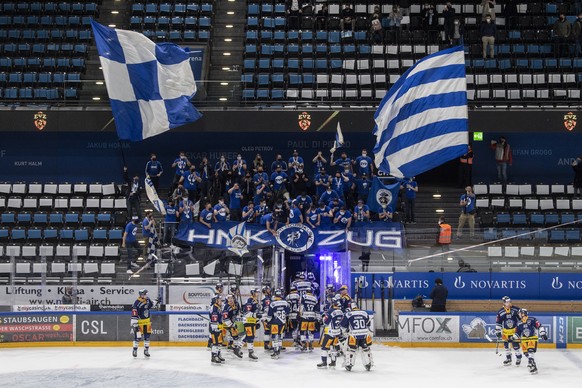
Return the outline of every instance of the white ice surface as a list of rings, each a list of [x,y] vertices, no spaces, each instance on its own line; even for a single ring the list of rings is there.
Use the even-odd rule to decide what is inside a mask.
[[[218,387],[225,388],[266,387],[270,388],[289,387],[299,388],[318,387],[436,387],[459,388],[503,386],[508,387],[524,387],[565,388],[582,386],[582,350],[540,349],[536,356],[539,371],[538,375],[530,375],[525,365],[505,367],[501,364],[504,358],[496,356],[494,349],[412,349],[374,345],[373,350],[375,365],[371,372],[365,372],[358,354],[356,366],[350,373],[341,368],[322,370],[315,369],[320,359],[320,350],[302,354],[292,350],[282,353],[280,360],[273,360],[261,349],[257,349],[258,362],[248,361],[246,349],[243,360],[235,359],[232,354],[226,354],[226,365],[216,366],[210,365],[210,353],[203,347],[151,347],[151,359],[145,359],[141,347],[137,360],[131,356],[131,348],[120,347],[110,348],[0,348],[0,387],[133,387],[137,388],[154,387]]]

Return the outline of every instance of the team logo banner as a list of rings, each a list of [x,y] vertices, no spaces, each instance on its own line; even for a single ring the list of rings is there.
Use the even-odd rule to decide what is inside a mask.
[[[371,212],[381,213],[383,208],[392,207],[393,210],[396,209],[398,194],[400,187],[400,183],[397,182],[393,184],[389,185],[384,184],[379,178],[375,177],[373,181],[367,204]]]
[[[244,231],[237,222],[226,221],[213,224],[211,229],[197,222],[180,226],[175,237],[179,241],[193,245],[202,245],[217,248],[233,250],[250,250],[268,246],[278,246],[293,252],[299,252],[314,251],[318,249],[337,250],[345,249],[347,244],[349,248],[365,247],[383,249],[399,249],[403,247],[400,223],[375,222],[365,223],[353,227],[348,230],[343,229],[325,230],[313,230],[302,224],[289,224],[278,229],[276,235],[271,234],[264,226],[255,224],[244,224]]]

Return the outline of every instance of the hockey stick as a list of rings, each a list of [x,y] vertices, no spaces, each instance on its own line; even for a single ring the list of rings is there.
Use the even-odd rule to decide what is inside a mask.
[[[382,329],[385,330],[385,293],[384,278],[382,278],[381,281],[381,309],[382,325]]]
[[[372,309],[375,313],[375,291],[376,287],[375,282],[375,274],[372,274]]]

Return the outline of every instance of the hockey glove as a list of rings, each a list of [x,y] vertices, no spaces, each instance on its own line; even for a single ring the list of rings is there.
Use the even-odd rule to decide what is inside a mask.
[[[138,322],[137,318],[132,318],[130,322],[131,328],[131,329],[130,333],[133,334],[137,332],[138,330]]]
[[[541,338],[546,341],[548,340],[548,337],[545,330],[542,328],[539,333]]]
[[[496,331],[495,334],[497,338],[497,339],[501,339],[502,335],[501,331]]]

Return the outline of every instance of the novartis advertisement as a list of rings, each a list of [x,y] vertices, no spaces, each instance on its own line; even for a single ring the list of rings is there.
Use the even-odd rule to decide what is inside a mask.
[[[352,273],[352,290],[357,290],[361,298],[370,299],[373,293],[377,299],[384,293],[387,298],[387,290],[392,288],[394,299],[411,299],[420,294],[428,296],[437,277],[442,279],[449,292],[448,299],[498,299],[506,295],[514,299],[564,300],[579,299],[582,292],[582,273],[468,273],[401,272],[397,273]]]

